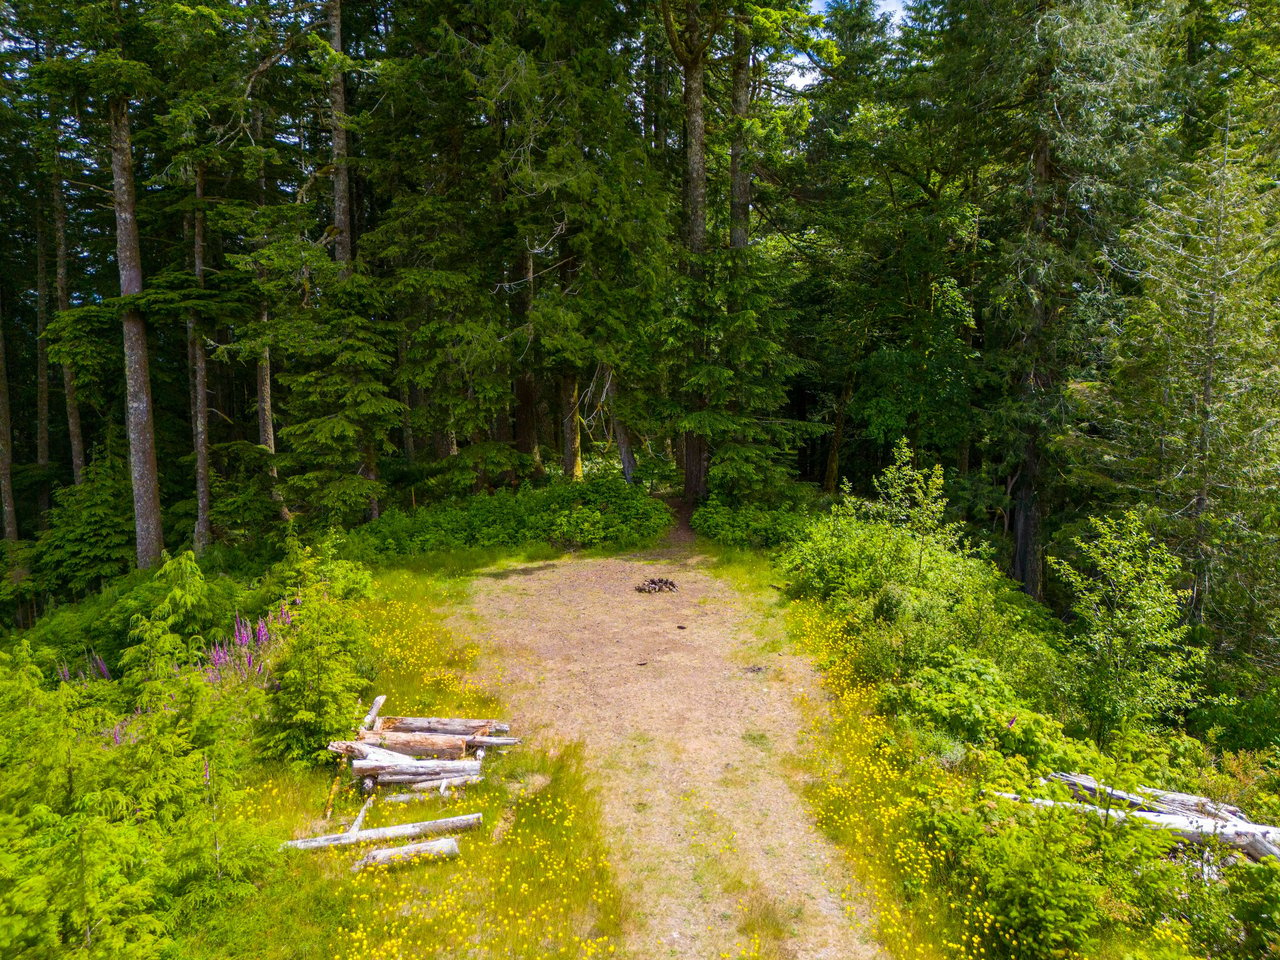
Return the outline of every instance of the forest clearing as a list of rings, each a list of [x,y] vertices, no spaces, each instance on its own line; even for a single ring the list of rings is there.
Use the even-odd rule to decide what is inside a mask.
[[[7,0],[0,8],[0,959],[12,960],[528,960],[627,957],[637,960],[1268,960],[1280,947],[1280,0],[71,0]]]

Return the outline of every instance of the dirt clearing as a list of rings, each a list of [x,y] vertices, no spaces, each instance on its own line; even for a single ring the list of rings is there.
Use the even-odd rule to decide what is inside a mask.
[[[792,760],[806,722],[804,703],[820,695],[812,670],[802,658],[769,650],[759,631],[780,628],[764,620],[761,604],[706,572],[707,560],[681,548],[621,558],[564,560],[520,566],[477,577],[473,595],[474,633],[501,666],[500,683],[516,729],[545,745],[582,739],[602,800],[616,868],[632,909],[626,955],[637,958],[749,956],[851,960],[883,956],[859,931],[840,854],[814,828],[796,788],[799,775]],[[671,578],[679,590],[640,594],[634,587],[649,578]]]

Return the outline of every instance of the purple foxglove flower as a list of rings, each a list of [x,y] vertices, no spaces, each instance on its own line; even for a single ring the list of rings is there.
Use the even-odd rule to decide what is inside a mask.
[[[58,675],[63,682],[70,682],[70,672],[68,667],[64,664],[60,664],[57,669]]]
[[[94,653],[92,656],[92,664],[103,679],[111,680],[111,675],[105,660],[98,654]]]
[[[258,621],[256,635],[256,642],[260,645],[266,643],[270,638],[269,630],[266,621],[261,618]]]

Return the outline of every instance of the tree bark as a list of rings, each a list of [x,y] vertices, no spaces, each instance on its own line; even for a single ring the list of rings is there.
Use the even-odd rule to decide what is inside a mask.
[[[617,414],[617,396],[616,373],[610,366],[605,369],[606,381],[606,397],[609,403],[609,413],[612,429],[619,453],[619,458],[624,479],[628,484],[632,483],[636,469],[636,461],[629,431]]]
[[[313,849],[336,846],[346,846],[375,841],[406,839],[475,828],[480,825],[482,818],[481,813],[476,813],[436,820],[398,825],[368,830],[318,836],[286,842],[281,848],[298,849]]]
[[[152,410],[146,324],[138,307],[130,305],[122,312],[127,400],[126,431],[128,435],[135,521],[137,564],[144,569],[155,566],[163,553],[163,535]],[[137,296],[144,289],[136,211],[136,202],[128,101],[123,95],[115,95],[109,102],[117,256],[121,295],[125,297]]]
[[[437,840],[382,849],[372,850],[353,865],[352,871],[358,871],[369,866],[383,866],[400,862],[409,862],[424,859],[440,859],[456,857],[460,854],[457,839],[450,837]]]
[[[380,732],[412,732],[472,736],[502,735],[510,732],[509,724],[493,719],[432,718],[422,717],[384,717],[374,728]]]
[[[703,261],[706,247],[707,187],[705,105],[704,91],[707,54],[719,24],[692,10],[686,10],[688,17],[682,28],[676,21],[671,0],[663,0],[661,7],[668,40],[683,72],[684,142],[685,164],[683,189],[684,237],[687,259],[686,271],[691,281],[695,331],[694,342],[689,346],[697,358],[706,353],[703,331],[695,329],[704,321],[708,306],[704,291],[705,273]],[[685,502],[696,503],[705,499],[710,451],[707,438],[686,430],[683,438],[684,496]],[[695,405],[705,406],[705,398],[695,398]]]
[[[853,382],[851,378],[844,386],[836,409],[832,435],[826,463],[822,488],[826,493],[834,493],[839,479],[840,454],[844,432],[848,405],[853,391]]]
[[[581,451],[580,416],[578,411],[579,399],[579,384],[575,374],[567,374],[561,377],[561,410],[563,437],[562,462],[565,478],[574,481],[583,480],[583,469]]]
[[[480,774],[480,760],[413,760],[402,757],[399,762],[357,759],[352,762],[352,770],[359,776],[376,776],[382,779],[389,777],[403,777],[411,780],[442,776],[472,776]]]
[[[41,528],[46,524],[46,514],[50,506],[49,449],[49,366],[46,340],[44,336],[48,321],[49,284],[46,250],[47,240],[43,210],[38,210],[35,217],[36,249],[37,366],[36,429],[36,462],[40,473],[38,499],[38,507]]]
[[[55,248],[55,286],[58,312],[62,312],[71,309],[67,235],[67,216],[61,176],[59,159],[55,152],[55,167],[51,182],[51,202],[53,217]],[[73,480],[77,485],[82,482],[85,463],[85,454],[74,372],[70,366],[63,364],[62,372]]]
[[[739,9],[734,20],[731,74],[731,104],[734,124],[730,150],[730,249],[737,251],[745,250],[748,244],[751,194],[750,169],[747,154],[747,125],[750,109],[751,40],[749,30],[743,21],[745,14]]]
[[[209,414],[206,352],[197,317],[193,313],[188,315],[187,324],[188,349],[192,367],[193,395],[192,423],[196,465],[196,489],[197,513],[193,539],[194,550],[198,556],[211,543],[211,488],[209,454]],[[201,165],[196,171],[195,188],[196,207],[193,218],[193,263],[197,286],[203,290],[205,283],[205,253],[204,170]]]
[[[349,148],[346,118],[345,73],[339,68],[330,83],[331,129],[332,142],[331,146],[335,260],[343,266],[342,276],[348,275],[353,258],[350,177],[348,164]],[[342,0],[329,0],[328,7],[331,47],[340,55],[343,51],[342,22]]]
[[[19,539],[12,475],[13,460],[12,427],[7,360],[3,327],[3,314],[0,310],[0,512],[3,516],[3,536],[6,541],[15,542]]]

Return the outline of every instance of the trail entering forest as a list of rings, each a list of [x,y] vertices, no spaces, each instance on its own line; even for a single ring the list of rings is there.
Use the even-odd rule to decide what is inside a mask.
[[[762,603],[707,573],[708,560],[685,544],[662,550],[608,559],[567,559],[515,567],[478,576],[473,593],[472,633],[495,655],[487,658],[516,727],[546,745],[582,739],[593,780],[601,793],[613,860],[631,907],[626,956],[636,958],[775,957],[801,959],[860,960],[884,955],[861,934],[857,902],[839,853],[813,826],[796,788],[800,776],[793,759],[806,720],[803,702],[821,696],[812,669],[804,660],[761,640],[782,627],[765,616]],[[670,577],[679,592],[641,594],[634,585],[650,577]]]

